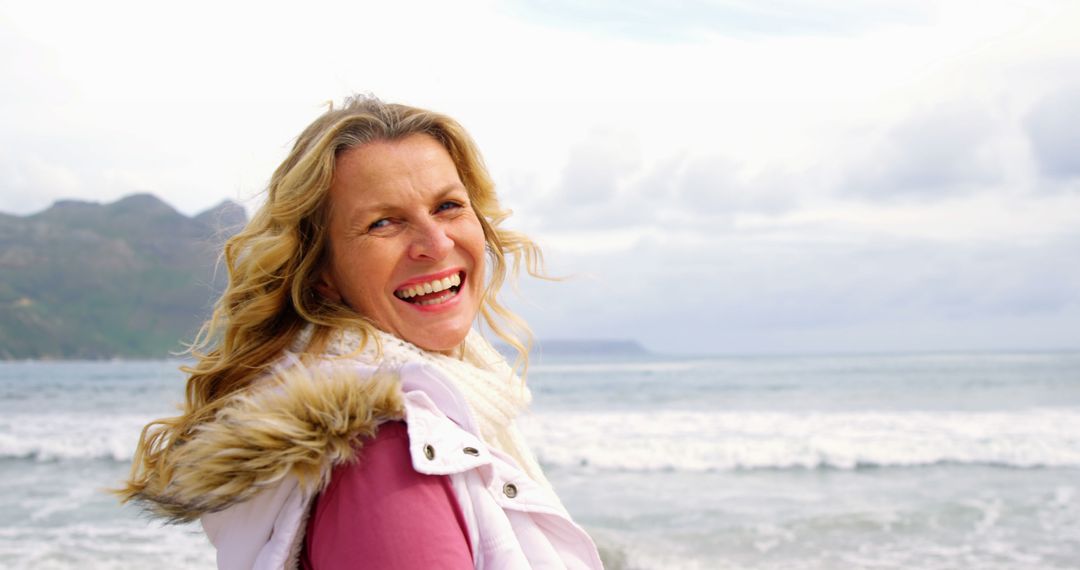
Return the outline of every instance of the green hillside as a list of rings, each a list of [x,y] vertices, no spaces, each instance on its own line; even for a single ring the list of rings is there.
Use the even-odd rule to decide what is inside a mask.
[[[215,272],[217,257],[224,239],[245,222],[243,208],[229,201],[190,219],[152,195],[138,194],[107,204],[61,201],[39,214],[21,217],[0,214],[0,359],[50,358],[164,357],[183,348],[181,341],[190,340],[226,282],[223,270]]]

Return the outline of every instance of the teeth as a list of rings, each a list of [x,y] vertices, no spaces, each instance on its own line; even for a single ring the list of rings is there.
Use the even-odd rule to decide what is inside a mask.
[[[423,306],[431,305],[444,302],[453,297],[453,292],[448,292],[442,295],[441,295],[436,298],[422,301],[421,301],[416,304]]]
[[[403,299],[408,299],[416,296],[440,292],[461,284],[461,278],[459,274],[455,274],[445,278],[433,280],[429,282],[415,285],[399,291],[395,292],[396,296]],[[434,300],[426,301],[419,304],[426,305],[443,301],[451,295],[446,295]]]

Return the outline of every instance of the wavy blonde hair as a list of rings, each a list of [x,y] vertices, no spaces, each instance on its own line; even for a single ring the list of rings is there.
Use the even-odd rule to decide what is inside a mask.
[[[243,229],[224,244],[223,260],[228,272],[228,286],[190,348],[197,364],[181,368],[188,376],[183,414],[150,422],[141,433],[129,480],[118,493],[124,501],[136,498],[152,479],[170,480],[170,450],[190,436],[199,425],[214,417],[226,397],[243,389],[264,374],[309,323],[314,330],[306,350],[318,353],[336,328],[358,328],[366,339],[376,338],[372,323],[342,303],[332,302],[314,291],[327,260],[328,195],[337,157],[344,151],[373,141],[398,140],[416,134],[427,134],[443,145],[454,162],[484,232],[490,269],[479,312],[492,331],[519,352],[518,364],[525,373],[532,336],[525,322],[498,302],[497,294],[509,273],[516,276],[523,265],[530,275],[542,276],[543,257],[539,247],[525,235],[498,227],[511,213],[500,206],[492,182],[475,143],[458,122],[444,115],[363,95],[347,98],[339,109],[332,106],[301,133],[290,152],[271,178],[265,203]]]

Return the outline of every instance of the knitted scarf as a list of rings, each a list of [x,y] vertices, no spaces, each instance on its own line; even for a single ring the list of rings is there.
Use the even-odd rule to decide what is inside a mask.
[[[442,373],[464,397],[478,425],[482,439],[488,444],[512,456],[528,475],[538,483],[551,487],[515,422],[516,417],[527,409],[532,397],[529,389],[501,355],[476,330],[470,330],[464,342],[462,358],[457,358],[425,350],[397,337],[380,331],[375,331],[382,349],[380,355],[375,342],[369,341],[360,349],[363,339],[361,333],[355,330],[341,329],[331,335],[323,354],[328,357],[349,357],[374,365],[396,369],[407,363],[422,363]],[[303,331],[294,346],[306,346],[311,332],[310,328]]]

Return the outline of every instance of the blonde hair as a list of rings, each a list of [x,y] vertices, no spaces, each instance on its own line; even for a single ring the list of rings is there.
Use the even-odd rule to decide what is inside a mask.
[[[191,435],[198,425],[213,418],[226,397],[241,390],[265,373],[304,328],[312,324],[314,330],[306,350],[319,351],[333,330],[340,328],[358,328],[366,339],[375,338],[373,324],[347,306],[317,294],[314,287],[328,259],[327,245],[328,195],[338,154],[372,141],[397,140],[416,134],[427,134],[443,145],[454,162],[484,232],[490,268],[479,311],[490,330],[519,352],[518,363],[525,372],[532,335],[524,321],[498,302],[497,294],[508,274],[518,275],[522,262],[530,275],[541,276],[543,260],[539,247],[525,235],[498,227],[511,213],[500,206],[492,182],[475,143],[458,122],[444,115],[363,95],[347,98],[339,109],[329,108],[300,134],[289,154],[270,179],[266,202],[243,229],[225,243],[223,259],[228,272],[228,286],[190,348],[197,364],[182,369],[188,376],[183,414],[157,420],[143,428],[134,459],[130,478],[118,493],[124,501],[138,497],[152,479],[170,480],[170,450]]]

